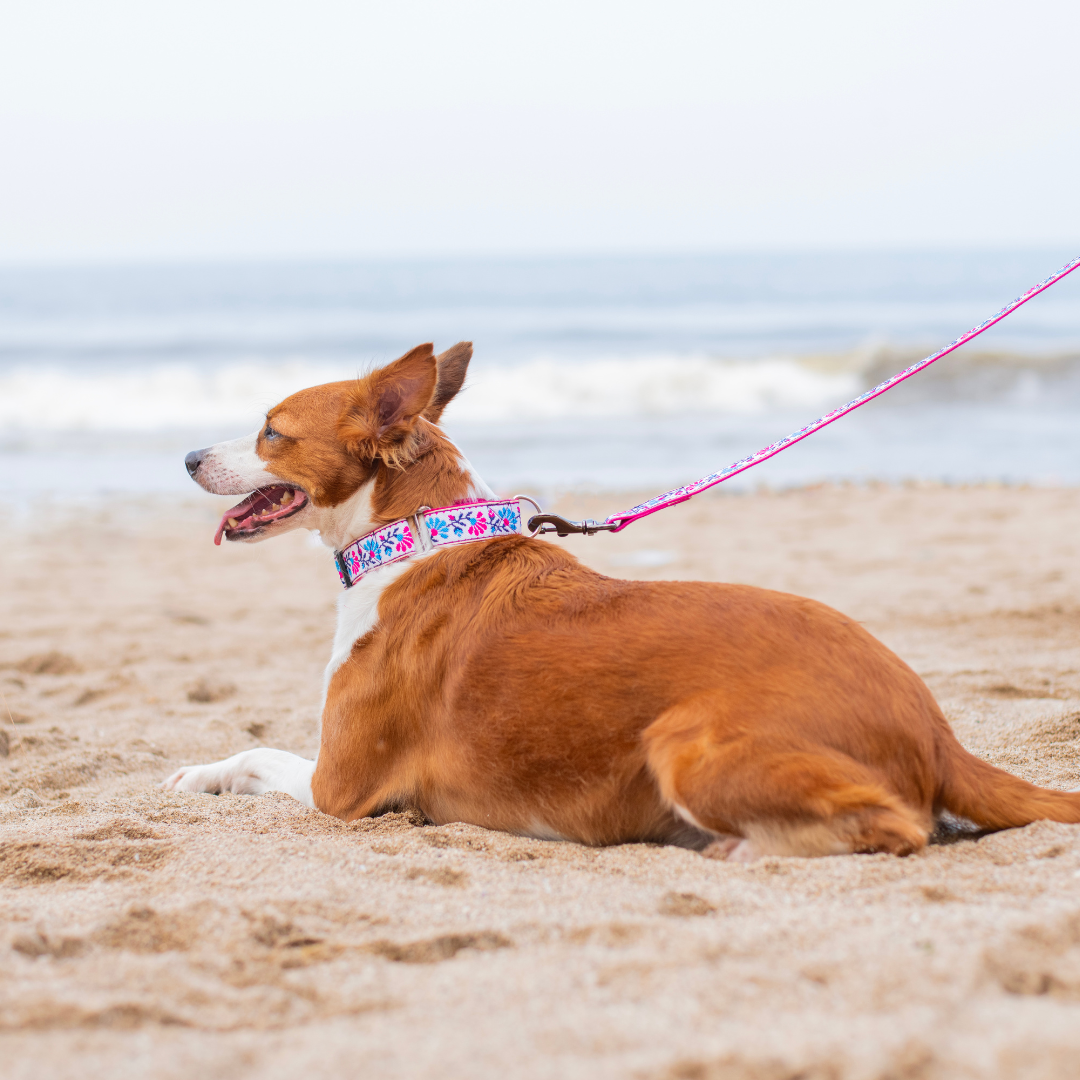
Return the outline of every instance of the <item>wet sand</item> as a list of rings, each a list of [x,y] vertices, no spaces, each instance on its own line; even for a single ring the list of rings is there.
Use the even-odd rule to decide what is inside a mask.
[[[647,1080],[832,1080],[838,1078],[1072,1077],[1080,1074],[1080,827],[1050,824],[933,846],[915,857],[863,856],[726,865],[680,849],[635,844],[605,849],[516,838],[465,825],[434,827],[403,813],[343,825],[280,795],[257,797],[163,794],[155,784],[180,764],[212,760],[261,743],[311,755],[338,585],[327,553],[296,534],[255,546],[211,546],[218,502],[196,498],[171,505],[135,501],[79,512],[45,509],[1,527],[0,709],[0,1057],[5,1077],[292,1077],[299,1074],[393,1078],[643,1078]],[[792,591],[831,603],[861,621],[925,677],[967,747],[1026,778],[1061,788],[1080,784],[1080,492],[1069,490],[922,487],[816,488],[779,494],[707,495],[612,535],[561,541],[597,569],[621,576],[739,581]],[[560,512],[598,517],[632,502],[624,496],[564,499]]]

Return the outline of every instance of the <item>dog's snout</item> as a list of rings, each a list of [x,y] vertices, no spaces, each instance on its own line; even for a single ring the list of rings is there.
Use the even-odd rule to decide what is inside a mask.
[[[188,453],[185,458],[185,465],[190,476],[194,478],[207,452],[205,448],[204,449],[194,450]]]

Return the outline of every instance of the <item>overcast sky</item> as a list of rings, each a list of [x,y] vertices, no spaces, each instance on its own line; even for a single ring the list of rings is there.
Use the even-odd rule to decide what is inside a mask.
[[[1077,85],[1080,3],[1066,2],[688,2],[513,2],[310,0],[6,0],[0,7],[0,262],[704,250],[800,247],[983,247],[1080,243],[1080,89]]]

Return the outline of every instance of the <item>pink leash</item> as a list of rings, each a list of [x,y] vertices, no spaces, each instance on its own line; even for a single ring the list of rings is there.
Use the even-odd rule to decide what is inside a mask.
[[[991,317],[937,352],[901,371],[844,405],[780,440],[730,465],[721,471],[712,473],[690,484],[674,489],[623,512],[611,515],[602,523],[592,521],[570,522],[555,515],[541,514],[529,519],[530,531],[546,524],[539,531],[546,532],[591,534],[600,531],[618,532],[633,522],[665,508],[682,502],[763,462],[881,395],[955,350],[1005,318],[1021,306],[1068,275],[1080,265],[1079,256],[1043,281],[1033,286]]]

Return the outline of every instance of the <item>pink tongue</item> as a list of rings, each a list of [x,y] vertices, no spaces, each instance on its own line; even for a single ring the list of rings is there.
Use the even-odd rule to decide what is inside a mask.
[[[257,493],[225,512],[220,521],[215,535],[214,542],[216,546],[220,546],[222,538],[230,519],[236,519],[241,525],[246,523],[248,515],[246,513],[258,499]],[[243,520],[240,515],[244,515]]]
[[[271,502],[279,489],[267,489],[269,490],[254,493],[249,498],[226,512],[219,523],[214,540],[215,545],[220,546],[224,533],[229,526],[230,518],[237,521],[236,528],[245,528],[251,525],[255,519],[253,515],[248,513],[263,497],[267,497]],[[293,506],[298,504],[301,497],[296,490],[281,489],[285,491],[280,500],[281,510],[267,517],[267,521],[274,520],[280,513]]]

